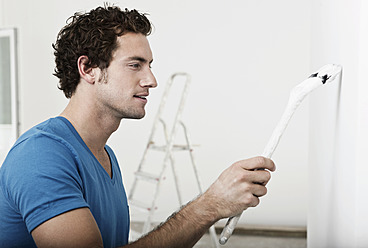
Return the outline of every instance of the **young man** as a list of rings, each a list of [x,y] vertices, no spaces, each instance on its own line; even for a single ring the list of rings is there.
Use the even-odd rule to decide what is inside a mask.
[[[0,170],[0,247],[116,247],[120,246],[133,247],[192,247],[211,225],[220,219],[238,214],[249,207],[255,207],[259,202],[258,198],[266,194],[266,185],[270,178],[270,172],[276,168],[270,159],[259,157],[238,161],[225,170],[206,192],[185,206],[158,228],[136,242],[128,244],[129,222],[129,214],[128,205],[119,167],[113,151],[106,144],[109,137],[119,126],[122,119],[127,118],[139,119],[144,117],[149,89],[158,86],[150,68],[153,59],[151,50],[146,36],[150,34],[151,26],[147,18],[135,10],[122,11],[117,7],[100,7],[85,14],[75,14],[68,25],[61,30],[54,45],[56,61],[55,75],[60,79],[59,87],[70,100],[66,108],[59,116],[50,119],[34,127],[21,136],[12,148]]]

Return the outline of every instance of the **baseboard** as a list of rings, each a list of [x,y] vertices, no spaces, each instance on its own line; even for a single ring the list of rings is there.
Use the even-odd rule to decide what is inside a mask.
[[[307,228],[302,226],[301,227],[297,226],[278,226],[260,225],[238,224],[235,229],[233,233],[235,235],[247,235],[256,236],[279,237],[302,238],[307,238]],[[143,223],[141,222],[132,222],[131,225],[132,228],[141,230]],[[223,225],[218,224],[214,226],[218,235],[223,231]]]
[[[307,228],[305,227],[287,226],[279,226],[257,225],[244,225],[238,224],[233,233],[235,235],[247,235],[258,236],[281,237],[305,238],[307,237]],[[223,230],[223,226],[215,225],[216,233],[220,234]]]

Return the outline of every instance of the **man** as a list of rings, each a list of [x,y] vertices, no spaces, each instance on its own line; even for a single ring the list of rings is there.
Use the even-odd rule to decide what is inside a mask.
[[[106,144],[109,137],[119,126],[122,119],[129,118],[139,119],[144,117],[149,89],[158,86],[150,67],[153,60],[151,50],[146,36],[150,34],[151,25],[147,18],[135,10],[122,11],[117,7],[104,7],[97,8],[86,14],[75,14],[68,25],[61,30],[54,45],[56,66],[55,74],[60,80],[59,87],[70,100],[66,108],[59,116],[50,119],[34,127],[21,136],[9,153],[0,170],[0,247],[116,247],[120,246],[133,247],[192,247],[212,224],[220,219],[238,214],[249,207],[258,205],[260,196],[266,195],[266,185],[270,178],[270,171],[275,169],[274,163],[269,159],[258,157],[236,162],[223,172],[206,192],[182,208],[158,228],[135,242],[128,245],[129,221],[128,205],[119,167],[113,151]]]

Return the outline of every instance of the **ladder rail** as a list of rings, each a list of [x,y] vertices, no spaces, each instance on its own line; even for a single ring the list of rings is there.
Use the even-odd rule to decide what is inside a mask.
[[[180,189],[179,179],[178,179],[176,170],[175,166],[175,162],[174,158],[171,153],[170,159],[172,171],[174,178],[178,200],[180,205],[184,204],[183,203],[182,196]],[[159,118],[159,120],[162,124],[164,130],[166,146],[167,147],[169,143],[169,136],[167,131],[167,127],[165,121],[161,118]],[[164,173],[164,170],[162,170],[162,173]]]
[[[189,74],[185,73],[176,73],[171,76],[167,87],[162,100],[159,108],[159,112],[156,118],[158,119],[161,118],[161,114],[164,106],[166,102],[166,99],[175,77],[180,75],[187,76],[187,80],[185,82],[184,88],[181,97],[177,112],[172,126],[171,133],[168,140],[168,144],[167,144],[163,163],[163,167],[160,174],[161,178],[168,165],[169,161],[172,156],[172,149],[177,130],[179,120],[181,116],[185,102],[188,91],[189,81],[190,83],[190,78]],[[152,204],[151,210],[148,216],[144,226],[143,231],[146,232],[150,229],[151,221],[151,217],[154,213],[157,199],[160,191],[161,185],[161,180],[157,183]]]
[[[174,81],[174,79],[176,76],[183,75],[190,75],[186,73],[174,73],[169,79],[166,84],[166,86],[161,100],[160,103],[158,110],[154,119],[154,125],[153,125],[149,139],[149,140],[153,140],[154,135],[159,121],[161,119],[162,113],[165,107],[167,99]]]
[[[192,147],[190,140],[189,134],[186,125],[183,123],[185,122],[180,121],[180,123],[184,131],[184,135],[187,143],[189,155],[190,155],[192,166],[196,179],[199,192],[201,195],[203,192],[203,188],[200,179],[199,174],[197,169],[195,160]],[[217,241],[217,236],[216,232],[215,227],[213,224],[209,229],[209,233],[211,237],[213,246],[217,248],[219,248],[220,247],[218,242]]]
[[[161,119],[162,112],[165,106],[172,84],[172,76],[168,81],[165,88],[163,95],[160,102],[158,110],[154,119],[153,125],[150,134],[147,145],[145,149],[142,157],[138,167],[138,171],[142,170],[146,160],[146,158],[149,148],[152,144],[155,133],[159,122],[162,122],[164,129],[165,137],[167,140],[168,136],[165,122]],[[136,185],[136,180],[134,180],[131,191],[129,195],[129,200],[132,197],[135,191]]]
[[[143,234],[151,230],[152,218],[156,210],[156,202],[160,193],[161,185],[164,175],[166,169],[169,164],[171,165],[172,172],[174,179],[177,194],[180,206],[183,204],[178,175],[175,165],[175,161],[173,155],[173,150],[188,150],[198,187],[199,193],[202,194],[202,187],[194,158],[192,146],[187,129],[181,118],[191,82],[191,76],[187,73],[183,72],[179,72],[171,75],[166,85],[158,110],[156,114],[147,145],[145,149],[141,160],[138,167],[138,174],[137,172],[129,195],[129,200],[134,201],[133,198],[138,181],[142,177],[147,176],[147,179],[156,183],[152,201],[150,207],[145,208],[148,212],[146,220],[143,227]],[[165,138],[165,144],[162,148],[165,153],[162,166],[161,171],[157,178],[147,173],[143,173],[142,171],[147,159],[148,150],[153,148],[160,150],[160,147],[154,144],[154,138],[157,129],[161,122]],[[185,80],[179,103],[177,108],[175,117],[170,131],[169,133],[165,122],[162,118],[162,113],[165,108],[168,96],[172,86],[177,76],[184,76]],[[176,136],[179,126],[182,126],[184,133],[186,144],[186,146],[174,146]],[[214,226],[211,226],[210,231],[211,238],[215,247],[218,248],[217,237]]]
[[[203,193],[201,181],[200,180],[198,171],[196,165],[193,153],[192,151],[193,151],[192,145],[191,145],[188,132],[185,124],[181,121],[180,122],[180,123],[183,129],[184,133],[184,134],[188,148],[189,153],[191,161],[191,162],[196,179],[198,188],[199,189],[199,193],[201,194]]]
[[[176,187],[179,203],[181,205],[183,204],[181,190],[180,191],[179,181],[174,163],[174,160],[172,154],[172,150],[174,145],[174,141],[176,136],[178,124],[181,122],[181,117],[187,97],[191,81],[191,77],[188,73],[180,72],[172,75],[170,81],[170,88],[173,83],[176,76],[182,76],[186,77],[186,79],[184,83],[184,87],[182,93],[180,103],[179,102],[177,113],[173,123],[170,136],[166,139],[167,144],[167,148],[165,157],[164,162],[164,167],[166,167],[165,162],[166,164],[169,156],[170,158],[172,171]]]
[[[166,124],[161,117],[166,104],[167,99],[171,89],[175,77],[181,75],[190,77],[190,75],[184,72],[177,72],[179,73],[174,73],[169,79],[166,84],[166,86],[161,100],[159,106],[158,110],[154,119],[153,126],[151,130],[148,143],[144,151],[144,153],[138,167],[138,170],[142,170],[143,165],[144,165],[147,154],[149,148],[152,143],[157,127],[160,121],[163,125],[164,129],[165,139],[168,140],[168,134],[166,126]],[[177,112],[182,111],[183,107],[184,106],[180,106],[180,104],[184,104],[183,98],[184,94],[186,98],[186,96],[188,91],[189,85],[187,80],[185,83],[184,91],[182,93],[181,101],[180,103]],[[135,184],[134,182],[132,188],[135,189]],[[177,113],[176,118],[177,119],[178,118],[178,114]]]

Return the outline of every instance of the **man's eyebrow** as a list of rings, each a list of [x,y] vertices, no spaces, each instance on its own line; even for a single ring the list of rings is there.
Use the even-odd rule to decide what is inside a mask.
[[[132,56],[134,57],[129,57],[128,60],[135,60],[139,61],[143,63],[147,63],[147,61],[150,65],[153,61],[153,59],[150,61],[149,61],[146,59],[142,57],[138,56]]]

